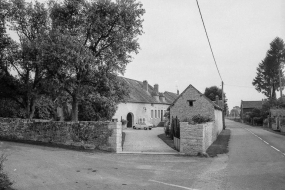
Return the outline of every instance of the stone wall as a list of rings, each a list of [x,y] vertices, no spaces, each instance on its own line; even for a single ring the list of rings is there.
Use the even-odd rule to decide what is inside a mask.
[[[47,143],[70,146],[92,149],[98,149],[116,152],[122,151],[122,127],[120,122],[116,123],[110,122],[91,122],[87,121],[75,122],[59,122],[53,121],[33,120],[29,120],[14,118],[0,118],[0,138],[4,140],[21,141],[38,142]]]
[[[184,153],[188,155],[196,155],[199,153],[205,153],[208,148],[217,138],[217,137],[222,130],[222,122],[208,122],[208,123],[192,125],[187,122],[180,122],[180,152]]]
[[[173,115],[173,117],[178,117],[180,121],[186,121],[186,118],[187,119],[191,120],[193,116],[199,114],[203,116],[209,117],[214,120],[215,118],[214,109],[215,111],[213,104],[208,100],[193,87],[189,85],[189,87],[186,91],[181,94],[180,98],[176,101],[174,105],[170,107],[170,119]],[[194,100],[193,105],[194,106],[190,106],[188,101],[190,100]]]

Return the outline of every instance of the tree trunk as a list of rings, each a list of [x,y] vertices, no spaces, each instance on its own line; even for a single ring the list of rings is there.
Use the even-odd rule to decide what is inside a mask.
[[[78,101],[76,95],[72,97],[73,101],[72,102],[72,121],[77,122],[78,120]]]
[[[29,119],[32,119],[34,117],[35,107],[35,100],[33,99],[30,103],[30,108]]]

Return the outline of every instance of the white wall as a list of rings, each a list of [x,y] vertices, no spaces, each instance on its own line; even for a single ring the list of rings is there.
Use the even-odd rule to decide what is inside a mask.
[[[126,120],[127,120],[127,115],[128,113],[132,113],[134,117],[132,126],[133,125],[138,122],[139,119],[141,118],[145,118],[146,121],[155,125],[157,125],[161,120],[161,112],[159,116],[158,115],[158,110],[163,110],[163,116],[165,111],[169,106],[170,105],[160,104],[153,104],[153,107],[151,104],[145,103],[120,103],[116,112],[112,119],[118,119],[119,122],[121,119],[121,117]],[[151,118],[151,110],[153,110],[153,118]],[[157,116],[155,119],[155,110],[157,110]]]

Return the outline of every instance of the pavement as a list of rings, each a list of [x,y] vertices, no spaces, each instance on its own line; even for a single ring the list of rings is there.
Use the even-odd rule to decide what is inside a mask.
[[[226,120],[227,129],[231,129],[231,136],[229,144],[229,153],[210,158],[191,157],[182,155],[156,155],[134,154],[118,154],[102,152],[85,152],[69,150],[58,148],[7,142],[0,142],[0,151],[8,156],[8,160],[4,162],[4,170],[14,182],[14,187],[19,190],[66,190],[104,189],[117,190],[132,190],[136,189],[141,190],[179,190],[183,189],[192,190],[214,190],[218,189],[233,190],[247,189],[251,190],[274,189],[274,190],[285,189],[285,136],[275,134],[257,127],[253,127],[232,121]]]
[[[164,131],[163,127],[156,127],[151,130],[135,129],[130,128],[124,129],[125,135],[125,141],[123,147],[123,153],[145,153],[170,154],[179,154],[177,151],[171,148],[161,140],[158,136],[159,135],[164,133]]]

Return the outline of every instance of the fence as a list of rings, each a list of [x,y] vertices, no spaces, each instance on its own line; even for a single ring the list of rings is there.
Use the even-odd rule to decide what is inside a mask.
[[[171,133],[173,134],[174,145],[176,150],[180,151],[180,122],[178,118],[177,119],[177,115],[174,119],[174,117],[172,117],[171,129]]]

